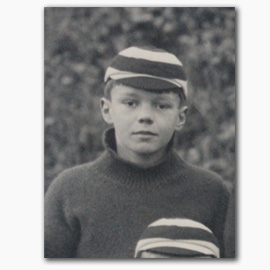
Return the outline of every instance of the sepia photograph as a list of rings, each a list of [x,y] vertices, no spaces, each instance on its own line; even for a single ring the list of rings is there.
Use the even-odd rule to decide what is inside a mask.
[[[236,227],[237,220],[236,209],[237,166],[236,155],[236,7],[60,7],[46,6],[44,10],[44,258],[133,259],[198,259],[237,258]]]

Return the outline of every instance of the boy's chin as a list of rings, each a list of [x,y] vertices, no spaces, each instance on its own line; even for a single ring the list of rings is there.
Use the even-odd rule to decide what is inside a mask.
[[[152,147],[148,145],[143,145],[138,147],[138,146],[133,149],[133,152],[139,155],[154,155],[160,152],[162,152],[162,149],[164,148],[153,147],[152,145]]]
[[[141,150],[137,150],[133,152],[136,153],[138,155],[143,155],[141,156],[146,155],[154,155],[156,152],[152,150],[148,150],[145,149]]]

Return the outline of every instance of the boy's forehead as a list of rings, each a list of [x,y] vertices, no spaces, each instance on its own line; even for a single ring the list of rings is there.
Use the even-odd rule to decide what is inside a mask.
[[[121,85],[117,85],[115,86],[114,86],[111,92],[113,99],[113,96],[118,97],[131,97],[144,99],[171,99],[175,100],[176,97],[179,97],[178,94],[171,92],[148,91],[149,90],[134,88],[129,86]]]

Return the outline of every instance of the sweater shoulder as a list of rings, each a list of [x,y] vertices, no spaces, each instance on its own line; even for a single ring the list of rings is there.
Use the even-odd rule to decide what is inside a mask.
[[[78,165],[72,167],[64,170],[54,179],[49,188],[50,189],[60,190],[63,189],[75,189],[79,186],[86,182],[90,182],[95,179],[95,176],[98,172],[98,166],[100,158],[90,162]]]
[[[209,170],[192,164],[185,162],[187,171],[188,178],[201,185],[206,185],[213,189],[217,191],[222,191],[229,194],[230,192],[228,187],[225,183],[225,182],[221,176],[215,172]]]

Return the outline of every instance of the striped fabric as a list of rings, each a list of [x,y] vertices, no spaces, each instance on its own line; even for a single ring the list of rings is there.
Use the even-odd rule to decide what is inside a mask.
[[[167,256],[170,257],[189,257],[206,258],[204,257],[217,258],[221,257],[217,241],[211,230],[201,223],[193,220],[180,218],[170,219],[164,219],[166,218],[155,221],[146,228],[137,244],[134,257],[136,258],[140,258],[143,252],[149,252]]]
[[[110,79],[116,80],[128,86],[154,91],[167,90],[174,88],[179,88],[179,91],[183,91],[185,98],[187,97],[187,81],[183,66],[179,59],[174,55],[163,50],[155,48],[148,48],[130,47],[120,52],[113,60],[110,66],[107,68],[104,79],[105,83]]]

